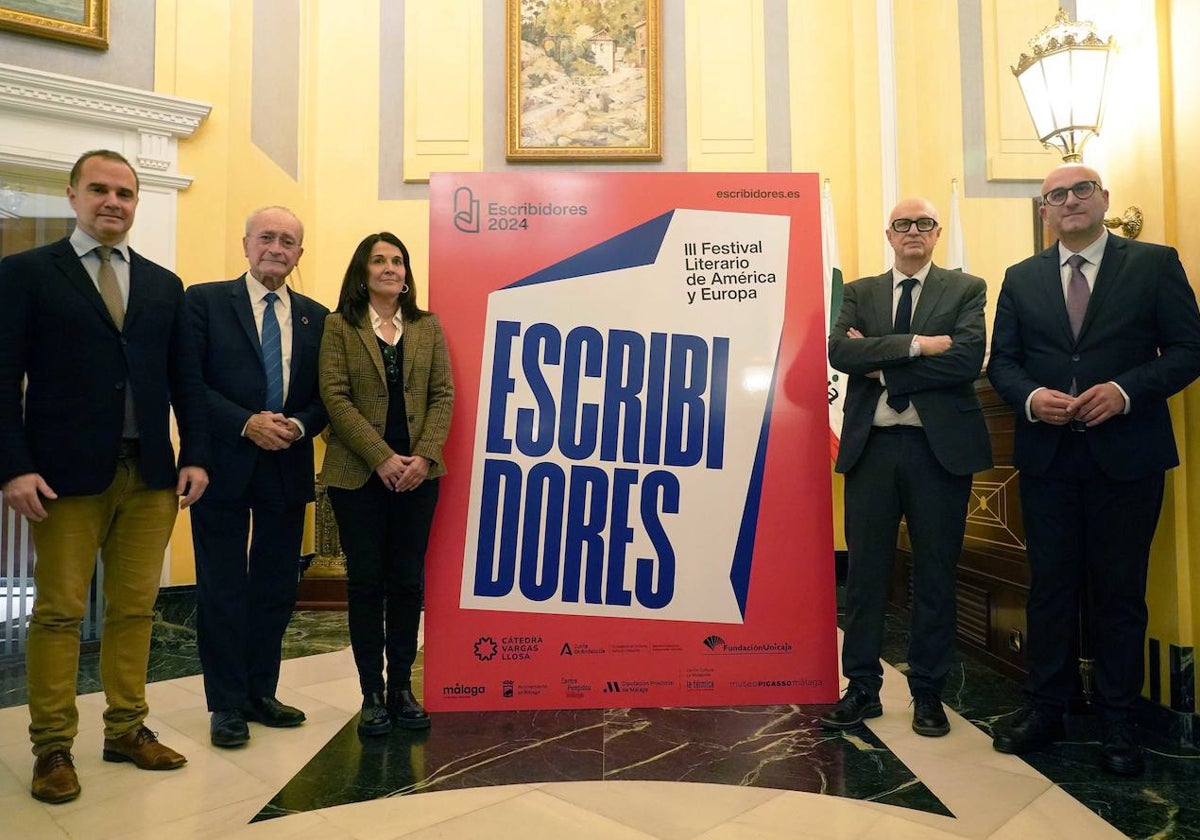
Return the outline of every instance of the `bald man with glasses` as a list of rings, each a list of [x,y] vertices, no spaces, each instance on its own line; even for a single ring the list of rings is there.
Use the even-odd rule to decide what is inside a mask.
[[[990,444],[974,383],[982,368],[986,338],[984,316],[986,285],[983,279],[933,265],[932,252],[941,232],[936,209],[924,198],[902,200],[890,214],[886,236],[895,253],[894,267],[880,275],[861,279],[845,286],[843,305],[828,342],[830,364],[850,375],[836,471],[845,475],[845,530],[849,554],[842,666],[849,685],[841,701],[820,719],[828,728],[847,729],[882,714],[880,656],[887,586],[901,517],[906,518],[913,558],[913,606],[907,677],[914,707],[912,727],[920,736],[945,736],[950,727],[939,697],[953,659],[955,628],[955,570],[961,550],[973,473],[992,467]]]
[[[1166,399],[1200,375],[1200,320],[1196,300],[1175,249],[1111,236],[1102,223],[1110,201],[1098,172],[1078,163],[1052,170],[1043,183],[1041,217],[1059,239],[1052,247],[1009,268],[999,295],[988,374],[995,387],[1017,414],[1013,458],[1018,471],[1031,581],[1027,609],[1026,707],[994,736],[994,748],[1000,752],[1021,754],[1041,749],[1065,737],[1064,714],[1077,685],[1077,663],[1072,646],[1080,598],[1090,598],[1095,662],[1095,702],[1104,728],[1099,766],[1118,775],[1139,775],[1144,762],[1130,713],[1142,689],[1148,616],[1145,600],[1149,552],[1162,504],[1165,471],[1179,463]]]

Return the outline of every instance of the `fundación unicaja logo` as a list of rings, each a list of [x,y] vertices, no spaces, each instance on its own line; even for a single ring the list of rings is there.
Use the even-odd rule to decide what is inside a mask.
[[[714,651],[719,648],[724,648],[726,643],[724,639],[717,635],[710,635],[703,640],[703,644],[710,650]]]

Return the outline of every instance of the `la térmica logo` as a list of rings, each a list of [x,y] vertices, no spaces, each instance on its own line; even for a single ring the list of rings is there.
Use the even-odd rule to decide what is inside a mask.
[[[498,652],[498,646],[494,639],[488,636],[483,636],[478,639],[474,645],[474,656],[481,661],[490,661],[495,658]]]

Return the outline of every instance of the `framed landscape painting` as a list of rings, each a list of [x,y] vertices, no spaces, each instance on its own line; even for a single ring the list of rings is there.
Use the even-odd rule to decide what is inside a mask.
[[[109,0],[0,0],[0,28],[102,49],[108,49],[108,22]]]
[[[507,0],[507,158],[511,161],[661,161],[661,0]]]

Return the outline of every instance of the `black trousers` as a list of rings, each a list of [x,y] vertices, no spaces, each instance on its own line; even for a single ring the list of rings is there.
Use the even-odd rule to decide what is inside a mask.
[[[348,590],[348,616],[351,642],[363,695],[384,691],[384,655],[387,661],[387,686],[394,689],[410,687],[412,665],[416,658],[422,599],[424,558],[439,491],[438,479],[427,480],[410,492],[393,492],[374,473],[363,487],[353,490],[330,487],[328,491],[347,564]]]
[[[1075,691],[1079,666],[1071,643],[1077,626],[1080,600],[1090,596],[1091,634],[1095,661],[1095,701],[1101,717],[1124,718],[1142,690],[1145,662],[1145,640],[1148,618],[1145,596],[1150,548],[1163,500],[1164,473],[1132,481],[1116,481],[1105,475],[1090,455],[1086,432],[1066,431],[1050,470],[1043,476],[1020,475],[1023,514],[1031,579],[1027,611],[1027,695],[1032,703],[1061,712]]]
[[[844,676],[877,696],[882,684],[881,650],[887,589],[900,520],[905,517],[912,546],[914,603],[908,658],[910,691],[940,691],[953,661],[955,633],[955,579],[964,533],[972,476],[950,474],[937,460],[922,428],[897,427],[872,430],[858,462],[845,477],[845,527],[849,558],[842,660]]]
[[[196,559],[197,587],[197,642],[203,673],[207,704],[210,711],[242,709],[250,697],[274,697],[279,677],[282,638],[295,607],[305,504],[283,505],[280,472],[274,458],[260,457],[252,481],[242,499],[221,502],[205,495],[192,509],[191,520]]]

